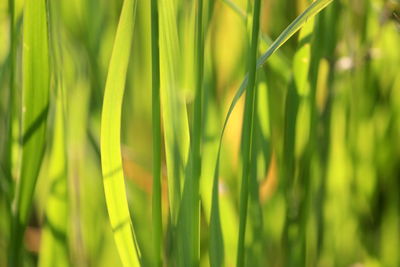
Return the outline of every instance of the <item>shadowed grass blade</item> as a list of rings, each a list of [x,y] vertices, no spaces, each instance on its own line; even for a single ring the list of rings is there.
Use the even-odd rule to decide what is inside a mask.
[[[127,267],[135,266],[139,266],[139,261],[138,250],[135,243],[135,238],[127,201],[122,165],[120,137],[121,119],[121,115],[126,75],[129,59],[131,47],[136,6],[136,0],[125,0],[122,9],[110,62],[108,74],[105,89],[103,106],[101,124],[101,155],[103,179],[107,206],[111,225],[118,251],[123,265]]]
[[[17,187],[14,220],[11,227],[12,228],[9,258],[9,265],[14,267],[21,264],[21,251],[24,232],[29,216],[34,191],[45,148],[47,117],[49,105],[49,59],[46,0],[29,0],[25,2],[23,33],[23,72],[22,113],[22,162],[19,183]]]

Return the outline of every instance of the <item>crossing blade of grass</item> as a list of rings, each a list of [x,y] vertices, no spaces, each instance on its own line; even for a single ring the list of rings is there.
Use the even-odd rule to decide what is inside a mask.
[[[259,69],[264,65],[267,60],[272,55],[291,37],[307,22],[307,20],[315,16],[328,5],[334,0],[318,0],[314,2],[302,13],[286,28],[270,46],[264,54],[258,59],[257,64],[257,69]],[[231,114],[237,103],[245,91],[248,83],[248,75],[247,73],[244,79],[236,92],[234,97],[230,105],[226,116],[224,122],[220,138],[222,139],[227,124]]]
[[[17,186],[15,209],[11,232],[11,237],[9,259],[9,266],[19,266],[21,263],[21,255],[22,243],[24,232],[28,219],[35,187],[44,152],[45,148],[46,134],[47,116],[49,104],[49,61],[46,0],[29,0],[25,2],[23,33],[23,67],[22,118],[22,159],[19,182]]]
[[[314,2],[290,24],[278,37],[271,45],[268,49],[257,61],[257,69],[262,67],[270,56],[274,54],[283,44],[301,28],[307,20],[315,16],[334,0],[318,0]],[[238,101],[245,91],[248,84],[248,75],[247,73],[235,95],[230,105],[224,121],[220,136],[216,165],[214,178],[213,189],[213,193],[212,214],[219,214],[219,208],[217,199],[218,197],[218,189],[219,185],[218,181],[219,175],[219,160],[221,152],[222,140],[229,119]],[[219,220],[219,216],[216,215],[211,218],[210,226],[218,228],[220,223]],[[211,243],[214,240],[219,242],[223,237],[211,237]],[[222,232],[217,230],[214,232],[218,234]]]
[[[252,17],[253,19],[252,23],[250,51],[249,56],[249,79],[247,87],[245,102],[245,108],[243,117],[242,140],[241,148],[242,150],[242,165],[243,163],[240,199],[239,232],[238,241],[237,264],[239,267],[244,266],[245,258],[244,247],[248,205],[249,191],[249,178],[251,166],[251,159],[253,144],[254,124],[255,104],[256,66],[258,42],[260,23],[260,18],[261,0],[255,0]]]
[[[101,123],[101,156],[103,179],[107,206],[111,225],[119,255],[124,266],[139,266],[139,250],[136,246],[134,232],[129,211],[124,180],[122,165],[120,136],[121,120],[121,115],[126,75],[129,59],[131,47],[135,16],[136,4],[136,0],[124,0],[111,57],[104,95]]]
[[[154,254],[156,266],[162,266],[162,242],[163,238],[162,223],[161,188],[161,130],[160,97],[160,80],[159,57],[159,37],[158,0],[151,0],[151,40],[152,62],[152,120],[153,142],[153,194],[152,198],[153,230]]]
[[[278,51],[274,54],[276,55],[270,59],[269,64],[276,67],[279,72],[283,72],[279,74],[281,75],[287,76],[289,74],[287,74],[289,66],[289,61],[283,54]],[[247,16],[246,12],[241,9],[238,5],[231,0],[222,0],[225,4],[233,10],[242,20],[246,22],[247,20]],[[269,47],[273,42],[269,36],[264,33],[260,32],[260,39],[259,50],[261,54],[264,48],[265,50],[265,47]]]

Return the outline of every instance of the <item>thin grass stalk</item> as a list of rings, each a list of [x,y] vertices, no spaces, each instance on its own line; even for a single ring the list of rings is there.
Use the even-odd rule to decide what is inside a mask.
[[[15,26],[15,7],[14,0],[9,0],[8,2],[10,21],[10,55],[9,76],[9,103],[9,114],[7,124],[7,137],[8,139],[6,143],[5,158],[4,166],[0,166],[4,168],[9,184],[13,183],[12,182],[12,157],[13,159],[12,150],[12,137],[13,131],[12,127],[15,116],[15,79],[16,57],[16,49]]]
[[[244,248],[248,204],[249,190],[249,179],[251,164],[252,146],[254,127],[255,99],[256,70],[257,68],[257,53],[260,22],[260,18],[261,0],[255,0],[253,12],[253,17],[250,49],[249,54],[249,80],[246,93],[244,117],[242,136],[242,160],[243,164],[241,192],[240,197],[240,214],[238,243],[237,264],[238,267],[244,266],[245,258],[244,260],[245,255]]]
[[[15,35],[15,9],[14,0],[8,0],[8,6],[10,30],[9,36],[10,40],[9,72],[9,81],[8,110],[8,114],[6,124],[6,136],[5,147],[4,151],[0,151],[5,154],[3,154],[3,161],[0,165],[0,169],[5,176],[4,183],[5,181],[5,198],[7,205],[7,212],[6,216],[11,222],[12,214],[12,209],[13,175],[13,151],[12,147],[13,141],[13,134],[16,129],[13,129],[13,125],[17,118],[16,102],[15,83],[16,55],[16,47],[17,45]]]
[[[151,42],[152,64],[152,120],[153,142],[153,188],[152,203],[153,225],[154,258],[155,257],[156,266],[162,266],[162,238],[163,234],[162,227],[162,217],[161,194],[161,124],[160,101],[160,76],[159,55],[159,51],[158,0],[151,0]]]

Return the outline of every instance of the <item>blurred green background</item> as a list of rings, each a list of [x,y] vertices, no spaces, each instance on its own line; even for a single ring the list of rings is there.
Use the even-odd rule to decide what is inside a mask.
[[[296,56],[302,47],[297,34],[276,53],[258,73],[258,92],[257,183],[251,190],[246,241],[247,266],[400,266],[400,2],[396,0],[336,0],[316,17],[311,40],[311,66],[308,76],[309,85],[293,93],[292,85],[298,73],[304,72],[301,61],[296,61]],[[67,226],[61,240],[66,250],[56,256],[65,254],[70,266],[121,266],[112,235],[105,203],[101,173],[99,144],[100,120],[104,86],[122,0],[48,0],[52,5],[56,44],[60,47],[62,62],[57,68],[62,75],[66,107],[66,128],[64,132],[67,145],[67,158],[63,173],[67,178],[59,199],[52,194],[62,163],[52,161],[57,140],[54,136],[54,106],[50,106],[47,147],[35,192],[34,205],[24,241],[26,249],[23,256],[25,266],[35,266],[41,262],[45,215],[50,203],[58,203],[62,222]],[[128,200],[144,266],[150,266],[152,262],[151,221],[152,164],[150,0],[138,0],[133,43],[124,99],[122,125],[122,153]],[[204,104],[204,119],[201,188],[202,206],[201,233],[201,266],[208,266],[210,195],[219,134],[229,105],[246,72],[247,53],[246,24],[241,13],[234,10],[232,3],[245,14],[247,0],[210,1],[211,15],[206,37],[205,76],[206,100]],[[7,139],[7,122],[13,106],[18,107],[21,91],[21,32],[23,0],[15,1],[16,48],[17,54],[15,98],[10,103],[10,30],[9,1],[1,0],[0,6],[0,266],[6,266],[10,224],[10,201],[13,195],[13,183],[6,178],[6,148],[11,142],[14,155],[11,173],[14,180],[18,175],[18,130],[12,133],[12,141]],[[232,115],[223,141],[220,176],[220,209],[225,248],[226,266],[234,266],[237,242],[239,207],[240,142],[243,104],[242,99]],[[191,50],[194,44],[190,38],[194,4],[192,0],[174,0],[177,10],[177,28],[181,61],[176,63],[180,79],[180,96],[191,110],[193,99]],[[268,38],[274,40],[310,3],[305,0],[263,0],[261,29],[264,41],[260,41],[260,51],[266,51]],[[170,234],[165,160],[163,157],[163,212],[166,266],[173,250]],[[53,82],[51,96],[55,98],[56,90]]]

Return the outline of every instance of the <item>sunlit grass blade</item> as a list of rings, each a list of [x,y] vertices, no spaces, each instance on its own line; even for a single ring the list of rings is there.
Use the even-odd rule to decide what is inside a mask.
[[[139,250],[136,246],[133,228],[129,211],[125,187],[124,177],[122,165],[120,136],[121,122],[121,114],[127,69],[128,65],[131,47],[135,16],[136,4],[136,0],[125,0],[122,9],[112,52],[105,89],[103,104],[101,123],[101,157],[103,178],[106,200],[110,221],[116,244],[123,265],[127,267],[135,266],[139,266]]]
[[[12,225],[9,261],[9,266],[19,266],[21,263],[21,258],[22,242],[26,225],[28,221],[34,191],[43,156],[45,150],[47,117],[49,105],[49,60],[46,0],[37,1],[29,0],[25,4],[24,14],[23,37],[23,65],[22,120],[22,136],[21,140],[22,150],[22,162],[19,181],[17,187],[14,218]]]
[[[152,121],[153,143],[153,185],[152,208],[154,254],[156,266],[162,266],[162,242],[163,238],[162,223],[162,205],[161,201],[162,197],[161,182],[161,148],[162,150],[161,137],[160,88],[159,44],[158,0],[151,0],[151,40],[152,62]]]

